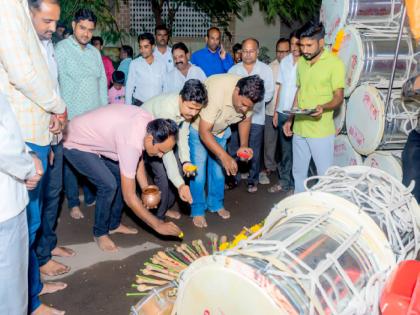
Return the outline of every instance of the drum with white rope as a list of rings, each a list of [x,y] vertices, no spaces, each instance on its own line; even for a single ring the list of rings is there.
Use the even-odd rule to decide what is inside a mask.
[[[373,314],[380,291],[379,279],[395,264],[395,258],[384,234],[370,217],[349,202],[331,194],[320,192],[313,192],[294,195],[281,201],[273,208],[262,229],[247,240],[241,241],[235,249],[198,259],[182,272],[179,281],[178,294],[172,314],[182,315],[211,314],[240,315],[319,314]]]
[[[386,91],[377,89],[371,86],[366,85],[362,85],[353,92],[347,103],[346,120],[346,130],[350,141],[355,150],[360,154],[367,155],[375,151],[377,148],[389,150],[399,150],[403,148],[409,133],[417,124],[418,117],[420,110],[420,104],[414,101],[408,102],[402,101],[396,91],[392,95],[391,101],[387,115],[385,112],[385,105]]]
[[[345,168],[331,167],[324,176],[315,176],[308,179],[305,184],[309,191],[319,191],[331,193],[341,197],[351,202],[356,205],[359,211],[361,210],[370,216],[386,234],[397,261],[409,259],[415,259],[420,248],[420,209],[415,199],[411,193],[412,187],[407,188],[397,179],[385,172],[379,169],[363,166],[350,166]],[[314,181],[316,185],[311,185]]]
[[[343,30],[343,37],[338,48],[338,55],[345,65],[346,70],[345,85],[345,96],[349,97],[352,91],[361,83],[368,83],[380,88],[388,88],[390,76],[393,66],[393,62],[397,40],[397,34],[385,31],[375,32],[364,30],[363,31],[352,26],[346,26]],[[408,79],[411,72],[415,67],[412,41],[408,35],[404,34],[402,38],[397,63],[393,87],[397,88],[402,86],[404,82]]]
[[[399,181],[402,181],[402,166],[401,155],[402,151],[376,151],[365,158],[364,165],[367,166],[377,168],[382,170],[386,172],[391,175]]]
[[[339,135],[335,137],[334,146],[334,158],[333,165],[342,167],[346,166],[355,165],[362,165],[363,161],[361,155],[356,152],[352,146],[347,136],[348,135]]]
[[[338,31],[347,24],[354,24],[360,27],[372,27],[377,29],[388,28],[397,28],[397,21],[401,13],[401,0],[323,0],[322,2],[320,14],[320,19],[323,23],[326,30],[325,40],[327,44],[333,44],[335,40]]]

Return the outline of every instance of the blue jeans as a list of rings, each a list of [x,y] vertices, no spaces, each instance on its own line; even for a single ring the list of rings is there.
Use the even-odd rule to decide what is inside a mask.
[[[200,138],[198,131],[192,127],[190,127],[189,143],[191,159],[191,162],[198,167],[197,173],[195,177],[190,180],[190,187],[193,199],[193,202],[191,206],[191,216],[203,216],[207,208],[210,212],[216,212],[220,210],[224,207],[224,186],[225,176],[221,165],[213,154],[207,150]],[[222,138],[215,137],[215,139],[220,146],[225,150],[227,140],[230,136],[230,129],[228,128]],[[205,187],[207,183],[207,198],[206,196]]]
[[[118,163],[109,159],[101,157],[95,154],[81,151],[74,149],[64,149],[64,156],[79,173],[83,175],[95,186],[97,193],[96,197],[95,220],[93,231],[94,236],[98,237],[109,234],[109,231],[115,229],[120,225],[123,206],[123,201],[121,189],[121,184],[120,171]]]
[[[305,192],[304,182],[307,178],[311,156],[317,169],[317,174],[321,176],[324,175],[328,168],[333,165],[334,142],[335,136],[333,135],[322,138],[306,138],[295,134],[292,141],[293,147],[293,175],[295,182],[295,193]]]
[[[44,175],[34,190],[29,191],[29,203],[27,207],[27,213],[29,236],[29,258],[28,279],[29,281],[28,286],[29,296],[28,313],[31,313],[39,307],[41,303],[38,296],[41,291],[43,286],[41,282],[38,259],[35,252],[36,248],[35,242],[36,238],[36,234],[40,226],[41,221],[42,198],[43,194],[44,184],[46,176]],[[30,143],[26,143],[36,154],[40,160],[41,160],[44,172],[47,170],[48,158],[50,146],[40,146]]]
[[[277,169],[279,181],[279,185],[281,185],[283,190],[287,190],[294,189],[294,182],[292,174],[293,157],[292,144],[292,137],[286,137],[283,131],[283,126],[289,117],[279,112],[278,117],[278,128],[277,126],[278,134],[278,141],[280,149],[281,154],[279,163],[277,165]]]
[[[6,221],[0,223],[0,314],[18,314],[22,315],[27,314],[28,300],[28,255],[29,251],[28,242],[28,231],[26,210],[23,210],[20,214]]]
[[[264,131],[265,125],[251,124],[251,128],[249,138],[249,143],[250,147],[253,151],[253,155],[252,159],[248,162],[250,167],[249,171],[248,184],[253,186],[258,184],[261,165],[262,150],[264,139]]]
[[[412,180],[415,180],[415,186],[412,192],[418,203],[420,203],[420,169],[419,165],[420,157],[420,134],[416,130],[412,130],[409,135],[404,150],[402,154],[403,174],[403,184],[408,186]]]
[[[60,144],[50,146],[54,153],[54,161],[53,165],[48,165],[45,175],[45,189],[43,195],[43,205],[41,218],[41,227],[39,233],[37,234],[36,249],[39,265],[42,266],[48,262],[51,258],[51,253],[57,244],[57,236],[55,232],[55,225],[56,227],[60,199],[63,183],[63,146],[61,142]]]
[[[96,198],[93,187],[88,183],[86,179],[81,177],[77,172],[72,165],[65,160],[64,163],[64,167],[63,171],[64,177],[64,187],[65,193],[68,203],[68,208],[70,209],[77,206],[80,206],[79,191],[79,182],[84,192],[84,200],[85,204],[92,204]]]

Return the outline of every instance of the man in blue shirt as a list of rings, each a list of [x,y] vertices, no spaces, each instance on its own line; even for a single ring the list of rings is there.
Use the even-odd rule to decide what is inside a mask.
[[[229,53],[227,53],[221,44],[221,31],[216,27],[212,27],[207,30],[206,42],[206,46],[202,49],[197,51],[192,54],[191,63],[199,67],[203,70],[207,77],[216,74],[227,73],[234,63],[232,58]]]

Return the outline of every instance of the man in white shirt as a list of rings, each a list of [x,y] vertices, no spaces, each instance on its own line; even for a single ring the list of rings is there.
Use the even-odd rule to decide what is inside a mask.
[[[261,163],[261,153],[264,140],[265,110],[265,104],[271,100],[273,96],[274,90],[273,74],[269,66],[261,62],[257,59],[259,52],[259,42],[253,38],[247,38],[242,43],[242,62],[235,65],[228,72],[234,74],[244,77],[254,75],[258,75],[264,82],[265,91],[263,100],[254,105],[250,135],[249,144],[253,152],[253,156],[250,162],[250,167],[248,181],[248,192],[253,193],[257,191],[257,185],[259,180],[259,176]]]
[[[155,29],[156,46],[153,50],[154,57],[164,64],[168,73],[174,68],[174,62],[172,56],[171,48],[168,44],[169,40],[169,31],[165,25],[158,25]]]
[[[172,53],[175,65],[175,68],[170,71],[165,77],[164,82],[163,93],[179,93],[183,87],[186,81],[192,79],[197,79],[203,83],[207,78],[205,74],[202,69],[190,63],[189,62],[189,51],[187,47],[184,43],[180,42],[175,44],[172,48]]]
[[[296,82],[296,77],[297,63],[301,54],[299,46],[299,36],[297,31],[293,31],[289,36],[291,53],[281,61],[275,89],[275,100],[276,106],[272,122],[274,127],[278,129],[278,142],[280,146],[281,158],[277,167],[279,182],[268,189],[269,192],[274,193],[281,191],[288,191],[294,189],[294,182],[292,174],[292,162],[293,158],[292,153],[292,138],[284,135],[283,128],[284,123],[288,120],[289,115],[283,111],[290,111],[293,105],[297,89]]]
[[[166,73],[166,68],[164,64],[154,57],[153,53],[153,49],[155,45],[155,39],[152,33],[144,33],[138,36],[139,48],[141,56],[137,58],[130,63],[129,72],[126,84],[126,92],[125,99],[127,104],[132,104],[138,106],[140,106],[149,99],[162,93],[164,76]]]
[[[21,131],[11,108],[4,96],[0,93],[0,222],[0,267],[0,314],[27,314],[28,302],[28,256],[29,250],[27,216],[25,208],[29,201],[27,189],[34,189],[37,185],[43,172],[41,163],[35,154],[30,154],[22,138]]]
[[[276,106],[276,97],[274,96],[270,103],[266,107],[266,114],[264,134],[264,161],[265,171],[261,172],[259,180],[261,184],[269,184],[270,182],[268,175],[276,171],[277,167],[276,158],[277,147],[278,133],[277,129],[273,125],[273,119],[274,113]],[[273,72],[273,79],[275,83],[277,80],[280,62],[285,57],[289,54],[290,48],[289,39],[284,38],[280,38],[276,44],[276,57],[269,65]]]

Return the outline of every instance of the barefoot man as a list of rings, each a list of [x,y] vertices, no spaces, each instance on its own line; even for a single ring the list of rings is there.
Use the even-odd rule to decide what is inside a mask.
[[[103,251],[114,252],[119,250],[110,237],[111,233],[136,234],[138,230],[126,226],[121,223],[121,215],[124,202],[132,209],[135,214],[159,234],[177,236],[182,232],[173,222],[165,222],[157,218],[145,208],[136,193],[136,177],[142,190],[147,186],[147,179],[142,157],[144,149],[149,156],[161,157],[175,146],[178,128],[173,120],[158,119],[154,120],[151,115],[138,107],[129,105],[114,104],[90,111],[75,118],[69,124],[67,137],[64,142],[64,156],[79,173],[85,176],[96,187],[97,193],[97,198],[93,231],[95,241]]]

